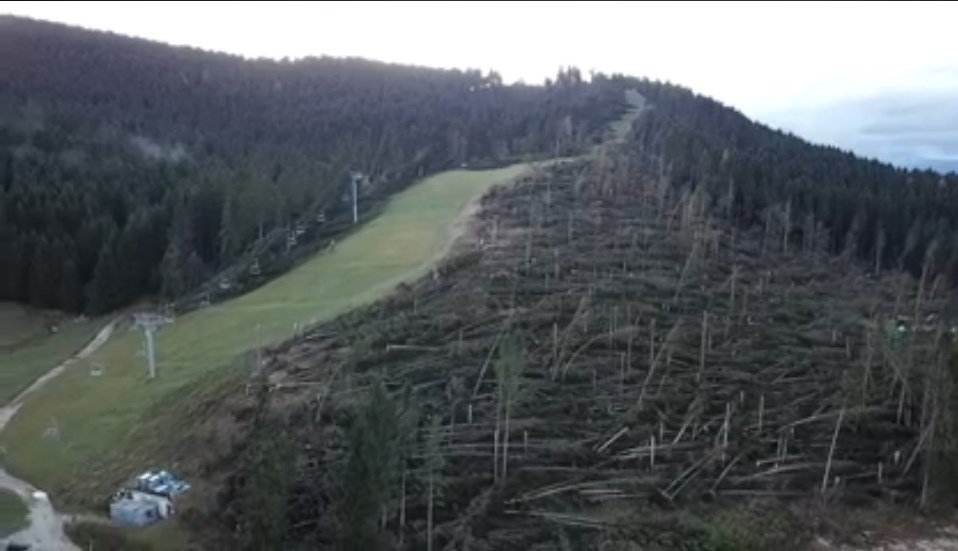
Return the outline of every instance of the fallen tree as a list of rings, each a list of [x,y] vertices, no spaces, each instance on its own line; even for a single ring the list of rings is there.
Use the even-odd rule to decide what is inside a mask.
[[[560,164],[486,196],[472,234],[455,255],[429,277],[372,306],[314,328],[270,352],[268,372],[276,375],[265,396],[267,410],[295,433],[299,450],[289,504],[289,540],[307,548],[336,542],[335,511],[351,451],[346,429],[378,380],[417,422],[405,425],[398,481],[385,495],[379,526],[404,548],[485,549],[556,546],[570,536],[583,545],[622,527],[623,513],[653,507],[664,510],[703,500],[812,497],[823,501],[889,499],[925,504],[933,493],[929,481],[950,425],[951,382],[947,369],[950,332],[941,319],[946,300],[943,286],[893,273],[870,277],[849,258],[829,256],[817,239],[790,246],[787,231],[777,236],[769,224],[747,231],[727,223],[697,187],[668,182],[608,150],[593,161]]]

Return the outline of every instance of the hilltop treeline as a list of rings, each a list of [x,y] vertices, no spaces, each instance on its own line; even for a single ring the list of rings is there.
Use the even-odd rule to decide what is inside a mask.
[[[874,270],[903,268],[918,276],[927,265],[929,276],[942,275],[953,284],[958,273],[958,177],[928,171],[906,170],[873,160],[864,159],[832,147],[812,145],[796,137],[753,122],[735,110],[679,87],[647,82],[634,83],[654,106],[640,119],[634,129],[633,152],[646,160],[667,184],[678,189],[704,186],[713,205],[743,226],[764,225],[769,235],[785,236],[785,247],[813,243],[835,254],[853,255],[867,261]]]
[[[577,70],[563,71],[546,86],[503,85],[497,73],[437,70],[379,63],[357,59],[253,60],[6,16],[0,20],[0,166],[0,299],[79,311],[105,312],[151,292],[176,298],[266,239],[284,239],[306,220],[314,222],[346,209],[343,193],[351,169],[370,175],[362,195],[380,198],[426,173],[465,163],[506,161],[530,154],[567,154],[582,148],[622,107],[621,88],[601,75],[586,83]]]

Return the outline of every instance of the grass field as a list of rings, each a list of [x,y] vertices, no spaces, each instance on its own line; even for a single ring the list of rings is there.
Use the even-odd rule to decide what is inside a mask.
[[[6,403],[38,377],[74,354],[90,340],[100,327],[102,320],[97,319],[78,321],[56,314],[29,310],[16,305],[0,303],[0,404]],[[52,334],[47,328],[47,322],[56,322],[58,330]]]
[[[149,466],[141,447],[158,431],[173,430],[164,419],[175,419],[193,399],[189,394],[229,376],[246,375],[251,362],[237,362],[238,355],[292,334],[294,325],[329,318],[381,296],[400,283],[423,275],[451,244],[459,215],[467,205],[494,184],[515,177],[525,170],[525,164],[483,171],[451,171],[424,180],[395,197],[381,215],[344,240],[331,252],[320,254],[290,272],[244,296],[183,316],[157,334],[158,378],[147,382],[144,358],[137,356],[142,341],[139,333],[117,334],[92,357],[105,367],[102,377],[91,377],[87,369],[70,369],[32,397],[0,436],[0,444],[6,449],[5,466],[13,473],[52,493],[63,504],[86,507],[104,497],[105,485]],[[59,429],[59,441],[43,437],[44,430],[54,425]]]
[[[36,338],[41,338],[48,332],[43,315],[19,304],[7,303],[0,303],[0,350],[10,349]]]
[[[28,509],[21,499],[14,493],[0,488],[0,538],[4,537],[18,531],[27,525]]]
[[[71,524],[67,530],[70,538],[80,549],[122,549],[126,551],[182,551],[189,548],[188,532],[178,525],[178,520],[174,517],[173,519],[144,527],[122,527],[98,523],[82,522]]]
[[[626,101],[630,108],[623,114],[621,118],[613,122],[610,126],[610,141],[617,143],[623,142],[626,138],[631,130],[633,123],[640,115],[646,104],[646,100],[634,90],[630,90],[625,93]]]

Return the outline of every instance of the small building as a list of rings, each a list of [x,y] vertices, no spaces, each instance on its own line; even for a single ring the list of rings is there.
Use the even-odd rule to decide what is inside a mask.
[[[116,494],[110,504],[110,517],[117,524],[132,526],[145,526],[174,515],[173,501],[168,497],[135,490],[125,489]]]
[[[137,477],[131,486],[120,489],[112,498],[109,506],[111,519],[118,524],[132,526],[145,526],[169,517],[175,513],[173,499],[178,495],[189,490],[190,484],[178,479],[166,471],[147,472]]]
[[[145,526],[160,520],[160,512],[158,507],[154,502],[123,497],[110,503],[110,516],[114,523],[129,526]]]

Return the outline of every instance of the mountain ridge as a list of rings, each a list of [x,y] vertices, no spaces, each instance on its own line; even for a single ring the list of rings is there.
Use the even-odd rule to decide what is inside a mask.
[[[319,58],[295,62],[255,61],[100,32],[7,18],[0,46],[7,53],[0,62],[0,178],[5,192],[0,197],[0,235],[6,236],[4,253],[18,269],[0,278],[0,298],[70,310],[107,311],[148,294],[174,300],[239,259],[251,270],[254,264],[277,271],[287,264],[286,239],[313,240],[341,231],[347,209],[340,199],[353,169],[369,176],[360,201],[362,212],[419,176],[465,163],[506,161],[580,151],[623,106],[618,84],[607,78],[586,84],[577,71],[562,72],[550,87],[503,86],[494,73],[417,68],[357,59]],[[303,234],[299,225],[328,216],[333,226]],[[249,272],[234,287],[253,285],[259,276]],[[123,280],[110,275],[127,271]]]

